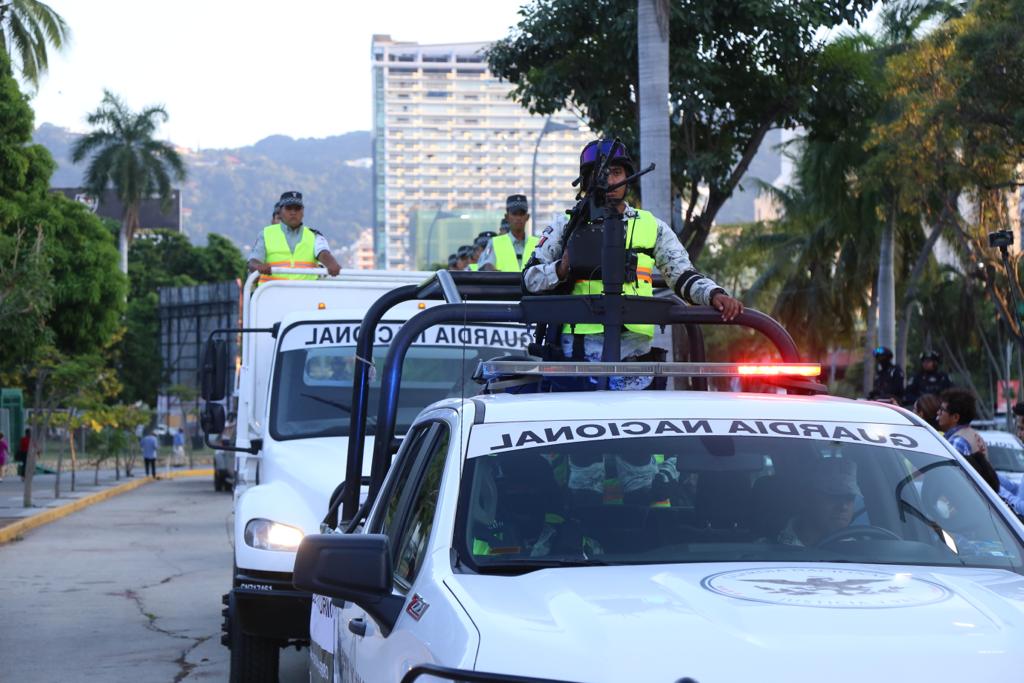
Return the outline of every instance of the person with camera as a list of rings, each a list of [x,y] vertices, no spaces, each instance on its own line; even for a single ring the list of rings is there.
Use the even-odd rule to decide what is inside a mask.
[[[724,320],[731,320],[743,311],[743,303],[728,294],[726,290],[694,268],[685,249],[669,225],[649,212],[631,207],[625,200],[627,184],[614,188],[635,173],[634,162],[621,142],[605,139],[592,141],[585,146],[580,155],[580,186],[587,189],[591,184],[591,174],[598,170],[600,159],[606,159],[607,181],[607,205],[621,216],[625,224],[625,249],[636,256],[636,265],[623,287],[623,295],[653,296],[653,269],[657,268],[677,295],[689,304],[711,306],[718,310]],[[595,272],[596,268],[586,264],[575,264],[565,234],[570,218],[560,214],[543,232],[531,259],[524,271],[523,283],[527,291],[538,294],[553,290],[562,285],[571,286],[571,294],[581,296],[603,293],[603,281],[579,276],[585,272]],[[596,362],[601,359],[603,347],[603,326],[599,324],[567,324],[562,327],[561,350],[566,359]],[[622,360],[637,360],[650,354],[655,325],[626,324],[621,337]],[[610,389],[645,389],[651,382],[651,377],[613,377],[609,384]]]
[[[932,394],[937,395],[953,385],[947,373],[938,370],[941,362],[941,355],[935,350],[926,350],[920,354],[920,369],[907,382],[903,398],[904,405],[913,406],[918,398],[926,394]]]

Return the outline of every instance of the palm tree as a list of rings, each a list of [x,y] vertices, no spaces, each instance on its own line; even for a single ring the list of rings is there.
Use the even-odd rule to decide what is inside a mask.
[[[46,72],[48,67],[47,46],[51,45],[58,50],[63,49],[70,39],[70,32],[63,18],[46,4],[37,0],[0,0],[0,46],[11,55],[13,61],[15,61],[23,79],[38,90],[40,76]]]
[[[640,159],[645,164],[653,162],[657,165],[655,171],[641,178],[641,192],[644,208],[662,219],[674,223],[669,217],[671,208],[671,186],[669,113],[669,0],[637,0],[638,14],[638,71],[640,134]]]
[[[135,232],[139,227],[139,207],[143,199],[158,195],[165,205],[170,202],[172,178],[179,183],[186,179],[186,170],[182,159],[171,144],[153,139],[158,125],[169,118],[163,106],[148,106],[137,113],[130,110],[124,101],[107,90],[98,109],[86,118],[94,130],[78,140],[72,149],[72,159],[76,164],[92,154],[85,176],[86,190],[99,198],[107,188],[112,186],[124,208],[119,242],[122,272],[127,273],[128,251]]]

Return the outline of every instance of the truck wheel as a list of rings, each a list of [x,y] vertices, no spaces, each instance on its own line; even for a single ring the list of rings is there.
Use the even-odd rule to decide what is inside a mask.
[[[278,643],[274,640],[243,634],[235,606],[234,593],[229,594],[227,622],[229,630],[227,635],[230,643],[230,683],[278,683],[278,674],[280,650]]]

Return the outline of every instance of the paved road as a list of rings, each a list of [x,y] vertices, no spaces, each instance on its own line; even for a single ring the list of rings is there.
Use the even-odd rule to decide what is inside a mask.
[[[100,682],[174,683],[228,680],[228,651],[220,644],[221,596],[231,585],[231,495],[214,492],[208,478],[159,481],[95,505],[30,533],[22,540],[0,547],[0,679],[27,683],[69,680]],[[283,682],[307,681],[306,650],[283,652],[281,672]]]

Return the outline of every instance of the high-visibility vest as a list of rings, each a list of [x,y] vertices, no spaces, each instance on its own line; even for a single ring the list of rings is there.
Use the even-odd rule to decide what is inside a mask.
[[[653,270],[655,263],[653,256],[658,230],[657,219],[649,212],[637,209],[636,217],[628,221],[625,238],[625,248],[637,252],[637,280],[623,284],[623,295],[653,296]],[[601,280],[576,280],[572,291],[572,295],[598,295],[603,293],[603,284]],[[603,333],[604,329],[602,324],[581,324],[566,324],[563,328],[563,333],[590,335]],[[654,324],[625,324],[626,330],[654,338]]]
[[[474,272],[479,270],[479,265],[476,263],[472,263],[468,265],[468,270],[470,271],[474,271]]]
[[[538,238],[532,235],[527,237],[521,260],[517,257],[510,232],[492,238],[491,243],[495,256],[495,267],[497,271],[506,272],[521,272],[525,264],[529,259],[539,242]]]
[[[313,268],[318,266],[315,251],[315,233],[306,226],[302,226],[302,236],[300,241],[296,246],[294,252],[289,248],[284,232],[280,224],[268,225],[263,230],[263,234],[266,253],[266,263],[273,267]],[[316,280],[318,276],[310,274],[276,274],[271,276],[261,275],[259,282],[284,279],[299,280]]]

